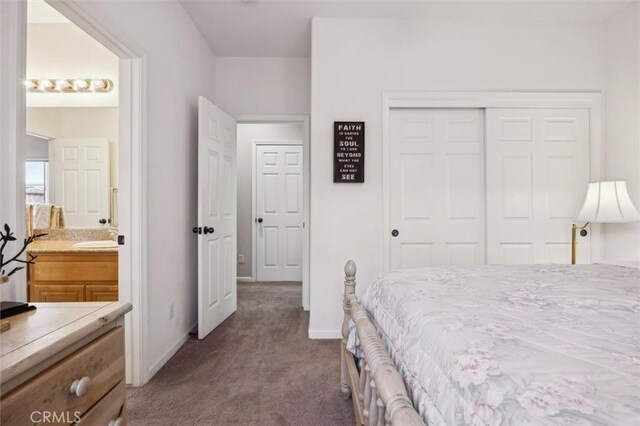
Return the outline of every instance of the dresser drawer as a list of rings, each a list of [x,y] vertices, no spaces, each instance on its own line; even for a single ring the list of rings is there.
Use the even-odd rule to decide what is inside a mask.
[[[98,426],[124,426],[127,424],[126,409],[126,386],[123,380],[84,415],[81,418],[79,422],[73,424],[79,425]]]
[[[8,425],[31,425],[41,417],[43,413],[51,413],[48,424],[69,424],[77,420],[77,416],[82,415],[120,382],[124,380],[125,361],[124,356],[124,333],[122,327],[118,327],[95,340],[4,396],[0,402],[2,409],[0,415],[0,423]],[[36,413],[36,418],[32,417],[32,413]]]

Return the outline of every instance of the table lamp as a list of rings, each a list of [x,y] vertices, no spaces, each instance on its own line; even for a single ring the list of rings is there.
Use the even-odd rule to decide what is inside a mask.
[[[575,219],[576,222],[586,222],[581,226],[572,224],[571,257],[572,264],[576,264],[576,234],[579,230],[581,236],[587,236],[586,228],[591,223],[625,223],[629,222],[640,221],[640,214],[634,205],[628,193],[627,186],[625,181],[604,181],[589,183],[587,193],[582,207]]]

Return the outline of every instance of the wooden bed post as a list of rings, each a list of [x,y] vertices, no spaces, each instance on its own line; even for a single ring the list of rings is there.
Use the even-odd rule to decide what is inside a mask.
[[[425,426],[424,422],[414,407],[409,397],[402,377],[397,370],[368,313],[358,300],[355,294],[356,281],[355,277],[357,268],[353,261],[349,260],[344,267],[345,275],[343,305],[344,315],[341,332],[342,336],[341,347],[341,373],[340,378],[341,390],[346,398],[352,397],[356,426]],[[357,361],[347,349],[351,321],[354,323],[362,355]]]
[[[351,297],[355,297],[355,286],[356,284],[355,277],[357,269],[354,261],[350,260],[346,263],[344,270],[345,272],[344,292],[343,305],[344,315],[341,333],[342,333],[341,352],[341,390],[346,399],[350,397],[352,393],[349,382],[350,382],[346,356],[347,356],[346,350],[349,334],[349,326],[351,318]]]

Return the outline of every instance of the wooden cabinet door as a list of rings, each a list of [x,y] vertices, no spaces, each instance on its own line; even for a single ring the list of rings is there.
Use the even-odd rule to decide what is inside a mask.
[[[90,302],[95,302],[118,301],[118,288],[117,284],[115,285],[87,285],[85,293],[85,301]]]
[[[33,285],[31,294],[30,301],[35,302],[81,302],[85,301],[85,285]]]

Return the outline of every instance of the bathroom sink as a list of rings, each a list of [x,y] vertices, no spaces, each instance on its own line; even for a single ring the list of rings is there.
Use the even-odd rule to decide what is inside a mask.
[[[116,241],[108,240],[102,241],[89,241],[77,243],[72,246],[75,248],[85,248],[89,249],[94,248],[117,248],[118,245]]]

